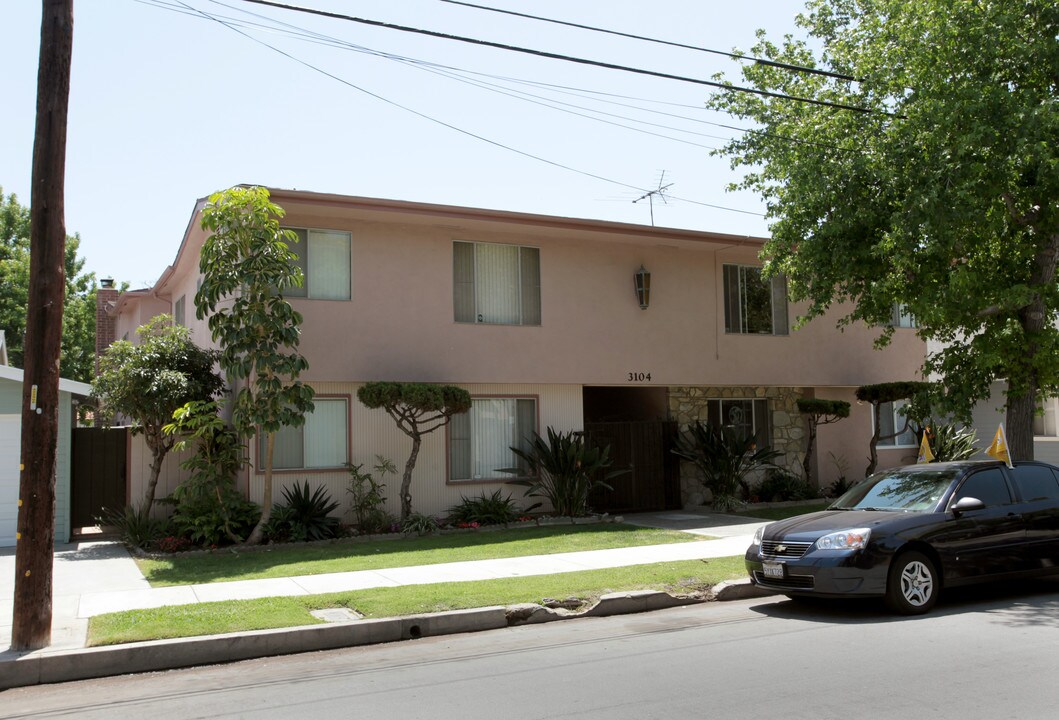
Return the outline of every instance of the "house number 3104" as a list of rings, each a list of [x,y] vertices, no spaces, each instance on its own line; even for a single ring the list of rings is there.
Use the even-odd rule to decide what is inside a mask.
[[[635,372],[629,372],[627,380],[629,382],[648,382],[652,380],[651,373]]]

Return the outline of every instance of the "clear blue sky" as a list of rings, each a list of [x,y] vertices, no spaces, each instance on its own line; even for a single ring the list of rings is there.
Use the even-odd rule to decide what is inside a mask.
[[[173,259],[197,198],[238,183],[649,224],[648,203],[631,203],[640,192],[654,187],[663,169],[673,197],[763,213],[755,195],[724,192],[735,176],[724,159],[708,155],[733,131],[702,122],[743,123],[702,109],[708,88],[265,8],[236,0],[185,0],[187,6],[212,14],[270,26],[241,28],[249,37],[188,11],[176,0],[75,0],[74,46],[67,157],[66,220],[68,232],[80,232],[88,270],[139,286],[152,284]],[[430,0],[303,0],[300,4],[378,20],[702,79],[721,71],[737,79],[738,63],[723,57],[591,33]],[[757,27],[774,39],[795,30],[793,19],[802,4],[780,0],[558,1],[478,0],[480,4],[721,50],[750,50]],[[41,4],[32,0],[7,0],[0,11],[0,64],[4,78],[0,118],[0,187],[29,204]],[[654,207],[657,225],[756,235],[768,234],[764,218],[672,199]],[[389,103],[395,103],[498,144],[634,187],[625,187],[549,165],[432,122]],[[423,68],[422,62],[458,67],[463,79],[500,86],[502,92],[486,89]],[[534,94],[534,102],[577,105],[563,112],[510,96],[519,92]],[[254,39],[290,53],[286,57]]]

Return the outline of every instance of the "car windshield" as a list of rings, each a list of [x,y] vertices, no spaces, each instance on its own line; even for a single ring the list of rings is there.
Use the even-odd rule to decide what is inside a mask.
[[[830,508],[844,510],[868,510],[923,511],[933,509],[941,499],[954,478],[953,470],[911,470],[906,468],[887,471],[871,477],[851,489],[836,501]]]

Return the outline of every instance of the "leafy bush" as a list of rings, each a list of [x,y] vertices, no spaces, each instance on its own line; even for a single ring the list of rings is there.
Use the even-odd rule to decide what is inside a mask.
[[[338,518],[329,514],[339,507],[339,503],[333,501],[325,488],[317,487],[315,491],[310,492],[309,482],[305,481],[302,485],[295,485],[291,488],[284,488],[283,495],[286,504],[275,506],[265,530],[265,536],[271,542],[299,542],[321,540],[337,537],[341,534],[341,526]]]
[[[405,533],[421,535],[432,533],[439,529],[439,523],[437,519],[432,516],[425,515],[417,512],[412,512],[401,524],[401,532]]]
[[[502,497],[501,490],[498,489],[489,496],[483,494],[475,498],[467,498],[461,495],[461,502],[449,508],[449,522],[453,524],[476,522],[480,525],[495,524],[507,524],[518,520],[524,514],[518,508],[510,496]]]
[[[515,479],[510,483],[527,487],[526,496],[544,498],[551,504],[553,511],[559,515],[574,517],[584,516],[589,513],[588,498],[596,488],[612,489],[606,480],[628,471],[606,471],[612,462],[609,445],[602,448],[588,446],[580,433],[557,433],[550,426],[547,430],[547,442],[536,432],[527,450],[512,446],[512,451],[526,463],[526,468],[505,468],[503,472],[523,475],[527,470],[535,477]],[[542,502],[530,506],[527,511],[539,507]]]
[[[782,453],[768,448],[758,449],[753,435],[740,436],[733,427],[716,427],[704,422],[698,422],[689,426],[688,430],[678,435],[672,452],[680,457],[693,463],[699,472],[702,485],[712,493],[712,506],[719,510],[730,510],[740,502],[738,494],[741,489],[745,499],[749,499],[749,476],[760,468],[773,467],[772,461]]]
[[[152,518],[146,510],[129,505],[119,510],[103,508],[103,515],[97,518],[99,525],[115,527],[118,531],[122,541],[129,546],[146,549],[153,545],[166,534],[168,523],[164,520]]]
[[[350,480],[346,492],[352,496],[350,509],[356,526],[359,532],[367,534],[376,533],[389,528],[394,522],[394,516],[385,510],[386,498],[383,493],[386,485],[376,480],[373,474],[362,471],[363,464],[347,464]],[[392,461],[377,454],[374,470],[381,478],[388,474],[395,474],[397,470]]]
[[[820,494],[809,482],[782,469],[774,468],[768,472],[758,489],[757,493],[764,502],[776,502],[806,500],[817,498]]]
[[[242,466],[245,447],[236,433],[221,420],[217,402],[189,402],[174,413],[172,423],[163,428],[167,434],[179,434],[184,438],[175,446],[183,450],[192,443],[196,452],[180,465],[191,472],[188,479],[181,483],[166,500],[175,506],[171,521],[176,534],[187,538],[197,545],[212,546],[226,542],[241,543],[249,534],[260,518],[260,507],[244,498],[235,486],[235,476]]]

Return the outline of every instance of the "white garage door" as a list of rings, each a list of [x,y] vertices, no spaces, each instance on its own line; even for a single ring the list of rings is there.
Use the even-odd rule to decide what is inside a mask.
[[[0,415],[0,547],[9,547],[15,545],[19,480],[20,435],[21,416],[17,415]]]

